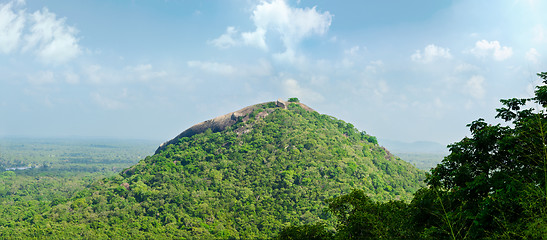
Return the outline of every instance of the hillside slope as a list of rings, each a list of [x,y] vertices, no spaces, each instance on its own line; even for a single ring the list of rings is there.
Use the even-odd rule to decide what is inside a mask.
[[[413,193],[423,185],[424,173],[411,165],[399,159],[377,144],[376,138],[359,131],[350,124],[330,116],[317,113],[305,105],[278,101],[255,105],[213,120],[207,123],[218,127],[193,127],[192,134],[182,134],[159,147],[155,155],[148,157],[119,175],[96,183],[66,202],[52,203],[52,209],[44,214],[40,221],[23,221],[15,224],[18,230],[11,234],[26,236],[36,235],[96,238],[117,237],[144,238],[212,238],[233,239],[270,238],[285,225],[314,222],[321,219],[327,222],[332,221],[332,216],[324,210],[326,199],[348,193],[353,189],[362,189],[374,199],[383,201],[393,199],[410,199]]]

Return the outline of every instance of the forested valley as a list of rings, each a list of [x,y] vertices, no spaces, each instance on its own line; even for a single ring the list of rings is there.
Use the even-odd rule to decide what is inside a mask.
[[[275,102],[253,105],[249,114],[234,117],[232,124],[223,129],[208,129],[190,136],[177,138],[171,143],[162,147],[153,155],[149,143],[138,142],[128,148],[119,143],[101,144],[89,143],[83,151],[63,142],[55,152],[45,143],[35,143],[34,148],[41,149],[42,155],[29,157],[26,151],[0,152],[2,171],[0,178],[0,238],[11,239],[120,239],[125,238],[138,239],[547,239],[547,112],[547,86],[536,86],[535,97],[526,99],[515,98],[502,100],[496,117],[506,122],[492,125],[481,118],[469,124],[470,136],[448,146],[450,152],[437,166],[426,172],[392,154],[379,145],[376,138],[356,129],[352,124],[311,110],[294,97],[281,107]],[[29,144],[15,141],[2,143],[12,149]],[[539,75],[547,83],[547,72]],[[26,161],[13,161],[25,155]],[[127,149],[113,153],[112,148]]]

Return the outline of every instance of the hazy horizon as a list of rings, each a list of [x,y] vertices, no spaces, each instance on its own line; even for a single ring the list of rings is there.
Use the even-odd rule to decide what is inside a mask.
[[[481,117],[491,122],[501,98],[532,97],[534,86],[540,82],[534,73],[546,70],[547,18],[540,10],[547,9],[547,2],[531,0],[497,1],[346,1],[342,2],[289,0],[181,1],[41,1],[0,1],[0,128],[0,136],[47,137],[84,137],[167,141],[194,124],[258,103],[296,97],[317,111],[354,124],[357,128],[379,138],[402,142],[430,141],[446,145],[469,135],[465,125]]]

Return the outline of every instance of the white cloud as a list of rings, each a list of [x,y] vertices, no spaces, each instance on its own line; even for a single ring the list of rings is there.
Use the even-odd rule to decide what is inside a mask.
[[[468,99],[465,104],[464,107],[466,110],[469,110],[473,108],[473,106],[477,105],[470,99]]]
[[[212,44],[217,47],[223,49],[231,47],[237,45],[237,41],[233,37],[237,34],[237,30],[233,26],[229,26],[226,30],[226,33],[220,36],[219,38],[209,41],[210,44]]]
[[[538,0],[524,0],[525,4],[526,3],[531,7],[536,7],[538,2]]]
[[[144,72],[152,70],[152,65],[150,64],[142,64],[132,67],[127,67],[127,69],[129,69],[133,71],[140,72]]]
[[[223,63],[208,61],[187,61],[187,67],[196,69],[206,73],[220,75],[228,77],[239,77],[243,78],[254,77],[259,77],[270,76],[273,70],[270,62],[264,59],[257,59],[254,63],[248,64],[232,65]]]
[[[455,71],[459,73],[464,72],[476,71],[479,70],[479,67],[476,66],[468,63],[463,63],[456,66]]]
[[[384,64],[383,61],[379,60],[375,60],[377,61],[371,61],[370,64],[365,67],[365,72],[370,73],[377,73],[378,70],[383,68]]]
[[[246,76],[261,76],[259,77],[267,76],[271,75],[273,70],[271,65],[270,62],[264,59],[261,59],[256,62],[256,64],[246,65],[238,68],[243,69],[245,69],[245,71],[238,71],[238,73],[242,73]]]
[[[115,86],[121,83],[137,83],[135,82],[146,83],[152,81],[158,82],[166,80],[174,75],[172,75],[163,70],[158,70],[151,64],[141,64],[123,67],[123,68],[112,67],[95,64],[81,66],[80,71],[76,72],[69,70],[59,74],[59,75],[63,77],[64,81],[69,84],[76,84],[83,82],[99,86]]]
[[[533,27],[532,32],[533,30],[533,35],[532,40],[536,42],[537,43],[541,43],[545,41],[546,39],[546,31],[543,27],[542,25],[537,25]]]
[[[381,80],[376,84],[378,84],[374,92],[376,95],[381,97],[387,93],[388,93],[389,89],[389,87],[386,82],[387,81]]]
[[[360,47],[358,46],[353,46],[353,47],[344,51],[345,54],[348,55],[353,56],[357,54],[358,51],[359,53]]]
[[[315,102],[320,102],[324,100],[324,97],[320,94],[312,90],[301,87],[298,81],[294,79],[290,78],[288,78],[282,82],[282,86],[285,92],[291,97],[295,97],[306,100],[306,101]]]
[[[213,62],[192,61],[187,61],[187,65],[192,68],[197,68],[210,73],[225,75],[231,75],[235,73],[236,73],[236,68],[230,65],[221,63]]]
[[[35,49],[36,53],[41,60],[46,63],[52,63],[56,64],[68,61],[81,53],[81,49],[78,43],[79,39],[76,37],[77,31],[74,27],[66,25],[65,18],[58,19],[55,14],[50,12],[46,7],[41,11],[37,11],[30,15],[30,19],[33,25],[29,28],[30,33],[24,37],[27,43],[23,50]]]
[[[307,61],[306,57],[302,55],[298,55],[293,49],[287,49],[285,52],[279,53],[274,54],[273,57],[275,60],[281,63],[288,63],[294,66],[300,67],[301,68],[305,68]]]
[[[67,72],[63,75],[65,76],[65,81],[70,84],[78,84],[80,82],[79,75],[76,74],[72,72]]]
[[[239,41],[246,45],[254,46],[264,50],[269,50],[266,41],[266,36],[269,31],[275,32],[279,34],[285,48],[285,53],[280,55],[284,55],[283,59],[296,59],[290,56],[296,51],[297,46],[303,39],[313,35],[324,35],[330,27],[333,16],[327,11],[322,13],[317,11],[315,7],[311,8],[293,8],[288,5],[285,0],[275,0],[271,1],[261,1],[254,9],[251,18],[255,26],[255,30],[250,32],[242,32],[240,41],[236,37],[237,31],[232,27],[228,27],[226,33],[215,39],[209,42],[220,48],[225,48],[237,45]]]
[[[20,11],[16,13],[12,10],[13,2],[10,2],[6,4],[0,4],[0,52],[9,53],[17,48],[24,26],[25,22],[25,18],[24,11]]]
[[[444,105],[441,99],[437,97],[436,97],[434,101],[434,106],[437,108],[443,108]]]
[[[259,36],[263,36],[269,29],[277,31],[281,36],[282,41],[287,49],[294,49],[299,42],[304,38],[315,34],[322,35],[326,33],[331,24],[332,16],[329,12],[320,13],[316,11],[316,7],[303,9],[301,8],[292,8],[283,0],[274,0],[270,3],[263,1],[254,9],[252,17],[251,17],[256,27],[255,33],[258,33]]]
[[[353,68],[355,63],[353,63],[355,62],[347,58],[345,58],[341,61],[341,65],[346,68]]]
[[[354,67],[355,63],[355,61],[359,58],[359,54],[358,54],[361,50],[362,49],[358,46],[354,46],[349,49],[344,50],[344,55],[345,55],[341,62],[342,66],[346,68],[350,68]]]
[[[535,48],[531,48],[530,50],[526,52],[526,60],[527,60],[535,64],[537,64],[539,61],[540,54],[539,53]]]
[[[91,82],[97,84],[102,84],[105,77],[104,76],[104,71],[100,65],[88,65],[90,66],[85,66],[83,70],[86,74],[90,81]]]
[[[477,99],[483,98],[485,94],[484,84],[485,80],[486,79],[482,76],[478,75],[474,75],[467,81],[463,89],[467,92],[466,93]]]
[[[96,92],[90,94],[93,100],[98,104],[105,108],[112,110],[120,109],[124,107],[124,105],[121,101],[108,97]],[[127,93],[125,89],[122,95],[127,95]]]
[[[245,32],[241,34],[244,44],[248,45],[255,46],[264,50],[268,50],[268,48],[266,44],[265,39],[266,30],[261,28],[257,28],[255,32]]]
[[[34,85],[41,85],[55,83],[54,73],[50,71],[44,71],[33,75],[29,75],[27,78],[30,83]]]
[[[313,85],[318,86],[322,86],[326,85],[329,81],[329,77],[328,76],[320,75],[318,76],[312,76],[310,80],[310,83]]]
[[[130,72],[129,73],[133,75],[133,74],[137,75],[135,77],[138,79],[146,81],[151,79],[155,79],[167,76],[167,72],[163,71],[154,71],[152,65],[150,64],[139,64],[141,65],[126,67],[126,70]]]
[[[416,62],[428,63],[441,58],[447,59],[451,59],[452,57],[448,48],[443,48],[432,44],[429,45],[424,48],[424,50],[422,54],[421,50],[416,50],[416,51],[412,56],[411,54],[411,59]]]
[[[475,43],[475,47],[469,51],[477,57],[484,57],[492,55],[493,59],[497,61],[502,61],[507,59],[513,55],[513,51],[511,47],[503,46],[502,47],[498,41],[494,41],[480,40]]]

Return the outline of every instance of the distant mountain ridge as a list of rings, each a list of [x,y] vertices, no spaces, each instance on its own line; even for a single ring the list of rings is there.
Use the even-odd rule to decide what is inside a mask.
[[[446,154],[449,152],[447,147],[439,143],[430,141],[425,141],[405,142],[380,138],[379,143],[387,148],[391,151],[395,153],[399,152],[406,153],[427,153]]]
[[[389,149],[393,153],[402,159],[415,165],[417,168],[428,171],[433,168],[443,160],[443,158],[449,154],[448,148],[439,143],[435,142],[427,141],[418,141],[410,143],[392,140],[380,139],[379,141],[380,145],[384,146]]]

